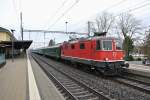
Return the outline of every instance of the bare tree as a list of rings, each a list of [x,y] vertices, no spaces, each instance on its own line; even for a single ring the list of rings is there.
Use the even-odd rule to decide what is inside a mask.
[[[119,15],[119,18],[117,22],[117,25],[119,29],[122,33],[124,37],[128,36],[132,38],[132,36],[136,33],[141,33],[139,31],[141,30],[141,26],[140,21],[135,18],[132,14],[127,13],[123,13]]]
[[[150,61],[150,30],[149,33],[146,37],[143,45],[143,48],[142,48],[144,52],[144,54],[148,56],[148,57]]]
[[[55,45],[55,40],[51,39],[49,42],[48,46],[52,46]]]
[[[115,19],[115,17],[113,16],[114,15],[106,12],[104,12],[97,16],[96,20],[95,18],[95,23],[92,23],[91,27],[92,25],[92,31],[95,32],[107,32],[111,29]]]
[[[123,48],[126,52],[126,57],[127,59],[125,60],[131,60],[129,59],[133,57],[130,56],[130,53],[132,53],[134,49],[134,43],[133,38],[132,36],[136,33],[140,33],[141,27],[140,21],[135,18],[132,14],[126,13],[122,13],[121,15],[120,13],[117,23],[118,29],[121,31],[124,37]]]

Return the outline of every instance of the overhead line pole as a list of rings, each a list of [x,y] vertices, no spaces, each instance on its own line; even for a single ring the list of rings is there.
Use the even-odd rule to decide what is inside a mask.
[[[46,33],[44,31],[44,48],[45,46],[45,37]]]
[[[13,35],[15,30],[11,29],[12,34],[11,38],[12,44],[12,62],[14,62],[14,36]]]
[[[68,22],[66,20],[65,24],[66,22],[66,35],[67,33],[67,26]]]
[[[30,37],[30,30],[29,33],[29,40],[31,40]]]
[[[88,37],[90,37],[90,27],[91,29],[90,25],[90,21],[88,21]]]
[[[22,41],[23,41],[23,32],[22,19],[22,12],[20,12],[20,29]]]

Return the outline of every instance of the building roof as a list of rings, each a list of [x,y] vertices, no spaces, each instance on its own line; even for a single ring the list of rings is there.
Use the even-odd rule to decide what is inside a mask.
[[[31,40],[27,41],[29,40],[23,41],[19,41],[21,40],[17,41],[14,41],[14,48],[17,49],[28,49],[30,46],[32,42]],[[12,47],[12,42],[10,41],[1,41],[0,44],[1,47],[9,48]]]
[[[9,33],[7,34],[11,37],[12,35],[13,38],[13,40],[17,40],[14,35],[10,34],[12,33],[7,29],[0,27],[0,32],[4,32]]]
[[[11,33],[10,31],[4,28],[0,27],[0,32],[4,32]]]

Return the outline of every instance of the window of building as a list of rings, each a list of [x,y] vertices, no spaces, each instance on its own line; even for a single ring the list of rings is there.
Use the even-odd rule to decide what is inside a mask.
[[[112,50],[112,41],[110,40],[103,40],[103,50]]]
[[[75,45],[73,44],[71,44],[71,49],[74,49],[75,47]]]
[[[96,43],[96,50],[101,50],[101,44],[100,40],[97,40]]]
[[[85,49],[85,44],[84,43],[80,43],[80,49]]]

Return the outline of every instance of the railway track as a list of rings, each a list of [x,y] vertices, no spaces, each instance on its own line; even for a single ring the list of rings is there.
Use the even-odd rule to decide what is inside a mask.
[[[134,87],[130,86],[132,85],[134,81],[132,81],[128,79],[128,81],[123,78],[119,80],[119,77],[117,82],[116,80],[115,82],[115,77],[114,79],[106,77],[107,78],[99,76],[98,76],[85,72],[82,71],[72,67],[69,66],[71,65],[63,64],[63,63],[48,59],[48,58],[40,56],[41,55],[35,55],[38,56],[38,60],[39,58],[43,60],[48,64],[51,65],[51,64],[56,66],[54,67],[56,68],[60,71],[63,72],[76,79],[76,80],[80,80],[80,82],[84,83],[89,86],[95,89],[99,92],[101,92],[101,90],[104,94],[108,94],[111,98],[115,98],[117,100],[150,100],[150,97],[149,92],[146,91],[146,92],[142,89],[141,89]],[[135,81],[134,85],[137,84],[138,87],[137,81]],[[132,84],[130,85],[129,84],[129,80]],[[123,83],[123,79],[125,80]],[[138,91],[139,90],[141,91]]]
[[[106,95],[102,92],[100,92],[92,88],[87,85],[82,83],[78,80],[74,79],[73,77],[69,76],[65,73],[62,72],[58,70],[52,65],[48,64],[47,62],[42,59],[36,57],[36,55],[32,55],[32,56],[44,71],[48,76],[55,84],[56,86],[66,98],[66,99],[71,100],[69,99],[74,100],[116,100],[112,98],[107,95]]]
[[[135,81],[142,84],[149,85],[150,85],[150,77],[136,74],[126,72],[124,76],[122,77],[129,80]]]
[[[133,74],[126,73],[126,75],[115,78],[113,80],[125,85],[126,85],[139,90],[144,92],[150,94],[150,78],[148,77],[141,76]]]

